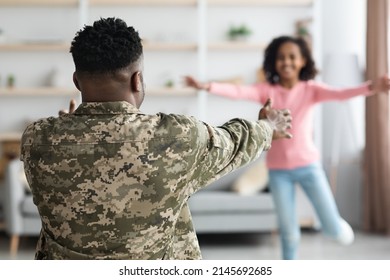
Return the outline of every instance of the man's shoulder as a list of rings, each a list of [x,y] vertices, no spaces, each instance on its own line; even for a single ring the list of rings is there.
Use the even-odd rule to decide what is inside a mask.
[[[46,127],[51,124],[55,121],[55,118],[53,117],[49,117],[45,118],[42,118],[32,122],[27,125],[23,133],[22,140],[24,140],[29,137],[33,137],[38,131],[42,131]]]
[[[52,123],[59,118],[53,117],[47,117],[45,118],[41,118],[30,123],[27,127],[31,127],[40,128]]]
[[[162,120],[167,120],[174,123],[192,123],[197,122],[197,119],[195,117],[186,115],[170,113],[163,113],[161,112],[156,115]]]
[[[192,116],[189,116],[177,114],[170,114],[158,113],[160,120],[158,127],[158,134],[163,135],[169,135],[169,137],[173,137],[178,138],[187,139],[195,143],[200,140],[198,138],[204,138],[207,134],[207,125],[203,122],[199,120]]]
[[[158,113],[157,116],[159,117],[160,123],[163,127],[172,128],[196,128],[201,122],[194,118],[196,117],[177,114],[172,114]]]

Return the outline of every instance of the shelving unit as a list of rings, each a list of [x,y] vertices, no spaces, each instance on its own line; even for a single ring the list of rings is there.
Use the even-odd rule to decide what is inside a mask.
[[[12,44],[0,44],[0,52],[38,52],[42,51],[57,52],[68,52],[70,48],[70,45],[65,43],[16,43]],[[144,42],[143,45],[145,51],[190,51],[194,52],[198,50],[198,45],[194,43],[190,43],[152,42]],[[210,43],[206,48],[211,51],[235,50],[239,51],[252,50],[264,50],[266,44],[249,42],[219,42],[215,43]]]
[[[13,97],[22,96],[26,97],[33,96],[46,96],[50,97],[61,96],[69,96],[71,97],[76,95],[80,93],[76,89],[70,88],[65,88],[43,87],[34,87],[32,88],[4,88],[0,89],[0,97],[3,96]]]
[[[191,34],[191,38],[180,39],[180,35],[158,40],[157,36],[144,39],[144,50],[149,53],[144,57],[152,57],[157,60],[156,64],[174,70],[177,65],[183,66],[190,64],[194,65],[195,70],[191,73],[184,72],[179,74],[191,74],[195,76],[200,80],[209,80],[215,78],[211,73],[213,67],[218,71],[232,69],[241,74],[245,68],[244,64],[231,61],[238,57],[251,56],[252,61],[258,58],[272,35],[280,35],[280,30],[275,30],[275,25],[286,19],[267,15],[270,24],[260,25],[254,25],[269,35],[245,42],[231,42],[216,38],[209,39],[210,29],[214,26],[210,19],[210,15],[219,9],[230,12],[230,16],[236,16],[241,9],[249,8],[252,12],[259,11],[264,7],[270,13],[276,13],[276,9],[292,9],[293,19],[301,17],[300,10],[308,8],[312,10],[312,14],[319,13],[314,0],[0,0],[0,8],[6,8],[15,14],[15,18],[20,16],[16,9],[27,9],[34,8],[34,12],[41,13],[33,20],[27,21],[32,26],[30,31],[36,31],[33,27],[37,20],[41,20],[43,13],[50,13],[48,8],[59,9],[63,8],[74,17],[72,22],[63,23],[63,29],[81,27],[92,20],[91,14],[96,10],[117,9],[114,15],[119,14],[126,15],[133,10],[144,12],[151,10],[161,9],[164,13],[174,9],[180,9],[194,17],[190,19],[197,21],[194,25],[190,25],[187,18],[180,18],[180,14],[175,15],[175,25],[168,26],[159,16],[153,17],[131,17],[132,22],[127,22],[133,25],[133,19],[137,26],[144,24],[148,25],[160,32],[167,32],[173,34],[175,28],[192,28],[185,31],[186,35]],[[39,106],[42,112],[36,109],[32,117],[37,117],[38,113],[42,113],[66,105],[71,97],[80,97],[79,92],[73,88],[61,88],[25,85],[10,89],[5,87],[5,73],[0,71],[1,77],[0,94],[0,139],[14,139],[20,136],[20,132],[9,131],[21,125],[8,126],[5,132],[1,124],[5,122],[20,122],[25,121],[27,112],[30,108],[30,103]],[[167,104],[183,113],[188,113],[206,121],[214,120],[223,115],[227,116],[232,112],[251,114],[246,105],[235,101],[230,108],[227,100],[222,107],[219,103],[210,109],[211,100],[205,92],[179,87],[168,88],[154,81],[146,86],[146,95],[154,98],[148,98],[149,105],[155,101],[155,109]],[[26,58],[38,60],[42,57],[49,57],[49,61],[59,56],[69,55],[70,42],[69,38],[63,41],[41,42],[10,41],[0,44],[0,58],[4,57],[7,63],[16,69],[14,65],[20,57],[20,68],[29,67],[25,62]],[[12,104],[16,104],[25,115],[21,116],[16,112],[12,115]],[[220,66],[215,67],[212,61],[217,57],[226,62]],[[310,217],[301,217],[306,225],[313,221]],[[284,32],[293,25],[292,21],[281,30]],[[183,110],[184,107],[196,108],[196,112]],[[319,45],[314,45],[314,51],[319,54]],[[180,61],[175,63],[171,61],[175,57]],[[2,62],[2,69],[8,66]],[[41,104],[43,99],[48,104]],[[31,16],[26,11],[25,16]],[[296,18],[294,13],[300,13]],[[46,62],[39,62],[41,66]],[[65,61],[70,61],[68,56]]]
[[[19,96],[23,97],[46,96],[51,97],[62,96],[66,96],[73,97],[80,94],[78,90],[71,88],[66,88],[44,87],[34,87],[32,88],[4,88],[0,89],[0,97],[4,96],[11,97],[17,97]],[[153,88],[148,88],[147,95],[154,96],[196,96],[197,91],[191,88],[173,87],[151,87]]]
[[[208,50],[213,51],[243,51],[252,50],[261,51],[265,49],[266,45],[266,44],[261,43],[245,42],[218,42],[216,43],[210,43],[208,46]]]
[[[196,96],[197,92],[197,91],[191,88],[180,87],[176,87],[170,88],[169,87],[163,88],[159,87],[161,88],[148,88],[147,92],[146,94],[150,96]]]
[[[137,5],[142,6],[192,6],[196,6],[199,2],[196,0],[89,0],[89,4],[92,6],[101,5],[115,5],[126,6],[124,5],[133,6]],[[257,5],[260,6],[269,5],[296,6],[309,5],[313,3],[313,0],[207,0],[206,3],[210,5],[249,5],[253,6]],[[36,1],[34,2],[50,2],[48,1]],[[19,1],[22,2],[28,2],[26,1]],[[64,2],[70,2],[68,1],[61,1]],[[8,1],[12,3],[12,0]]]
[[[242,5],[259,6],[296,6],[311,5],[313,2],[313,0],[207,0],[210,5],[237,5],[244,6]]]
[[[124,5],[131,6],[184,6],[196,6],[197,2],[197,0],[110,0],[89,0],[89,4],[92,6],[104,5],[105,6],[109,5],[111,6],[115,5],[126,6]]]
[[[22,135],[22,133],[17,133],[13,132],[15,133],[0,133],[0,142],[9,141],[13,141],[17,140],[16,141],[20,139]]]
[[[147,38],[144,41],[144,50],[157,55],[161,52],[162,56],[184,54],[196,57],[196,76],[201,80],[209,80],[209,58],[216,53],[222,53],[235,56],[239,53],[248,52],[262,52],[268,42],[251,41],[245,42],[211,41],[207,40],[209,10],[229,6],[262,8],[262,6],[269,7],[305,7],[313,4],[313,0],[58,0],[54,1],[48,0],[0,0],[0,7],[26,8],[35,7],[51,7],[55,8],[68,7],[74,8],[81,26],[92,20],[88,17],[92,10],[99,7],[125,9],[139,8],[144,9],[158,9],[163,6],[165,12],[169,8],[180,7],[193,10],[196,15],[197,27],[196,42],[186,42],[178,40],[159,41]],[[0,53],[11,53],[11,55],[38,52],[42,55],[60,53],[69,54],[70,42],[38,42],[25,42],[24,41],[0,44]],[[149,96],[198,96],[198,118],[207,119],[207,113],[205,109],[207,101],[207,94],[187,89],[179,87],[169,88],[152,84],[146,88]],[[0,96],[23,96],[27,97],[36,96],[71,96],[78,92],[72,89],[65,89],[49,87],[28,87],[9,89],[4,89],[4,75],[3,78],[3,88],[0,88]]]
[[[12,44],[0,44],[0,52],[22,52],[49,51],[59,51],[64,52],[69,51],[69,49],[70,45],[65,43],[14,43]]]
[[[79,0],[54,0],[56,1],[50,0],[1,0],[0,2],[0,6],[72,6],[77,7],[78,3],[79,5]]]
[[[153,42],[146,42],[142,44],[145,51],[196,51],[198,46],[194,43],[173,43]]]
[[[14,43],[12,44],[0,44],[0,52],[24,52],[47,51],[52,51],[69,52],[70,45],[66,43]],[[159,42],[155,43],[151,42],[147,42],[143,43],[144,51],[196,51],[197,47],[196,43],[167,43]]]

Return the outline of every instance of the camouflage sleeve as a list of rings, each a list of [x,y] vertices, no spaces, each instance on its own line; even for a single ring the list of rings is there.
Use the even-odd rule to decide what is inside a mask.
[[[33,141],[36,132],[35,123],[31,123],[33,124],[28,125],[22,135],[20,151],[21,151],[20,155],[20,159],[24,164],[24,171],[29,184],[31,187],[31,183],[29,180],[31,177],[31,170],[36,167],[35,166],[34,161],[31,161],[31,148]]]
[[[31,147],[33,144],[35,138],[36,140],[39,136],[40,127],[48,118],[43,118],[29,124],[25,129],[22,135],[21,140],[21,147],[20,160],[24,162],[26,162],[30,160],[30,153]],[[28,163],[32,165],[32,162]]]
[[[268,122],[262,120],[253,122],[242,119],[232,119],[223,125],[218,127],[214,127],[207,124],[198,122],[196,131],[197,137],[192,137],[193,141],[197,141],[191,145],[198,147],[197,154],[193,163],[194,168],[192,170],[189,185],[192,189],[191,191],[195,192],[213,181],[230,172],[258,158],[263,151],[269,149],[271,145],[273,131]]]
[[[32,142],[33,137],[34,133],[34,128],[33,124],[31,124],[28,126],[27,127],[22,135],[21,142],[21,147],[20,160],[24,162],[29,156],[29,152],[30,150],[29,148]]]

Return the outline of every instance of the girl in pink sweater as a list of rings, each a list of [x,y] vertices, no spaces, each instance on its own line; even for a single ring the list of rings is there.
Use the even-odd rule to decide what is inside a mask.
[[[206,90],[211,93],[237,99],[248,99],[263,104],[270,98],[275,109],[288,108],[291,112],[292,118],[292,127],[290,131],[294,138],[274,141],[266,159],[270,178],[269,185],[277,212],[282,248],[283,259],[296,259],[300,237],[300,229],[295,207],[295,184],[297,183],[301,186],[313,205],[320,220],[323,232],[327,235],[343,244],[351,244],[354,239],[353,231],[347,222],[341,218],[320,160],[320,155],[314,144],[313,137],[313,110],[315,105],[321,102],[336,100],[345,100],[359,95],[368,96],[377,92],[389,91],[389,78],[385,76],[374,81],[368,81],[358,87],[342,89],[335,89],[313,80],[317,73],[313,59],[308,46],[303,39],[283,36],[274,39],[265,50],[263,66],[266,76],[267,82],[247,86],[219,83],[202,83],[189,76],[185,77],[187,85],[202,90]]]

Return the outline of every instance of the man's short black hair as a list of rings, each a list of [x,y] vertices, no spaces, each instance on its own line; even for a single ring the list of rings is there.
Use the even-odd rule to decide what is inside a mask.
[[[75,37],[72,42],[70,50],[71,51],[77,72],[84,72],[96,74],[113,72],[127,67],[139,59],[143,52],[141,40],[137,31],[132,27],[128,26],[123,20],[116,18],[102,18],[94,22],[92,26],[86,26],[81,30],[77,32]]]

